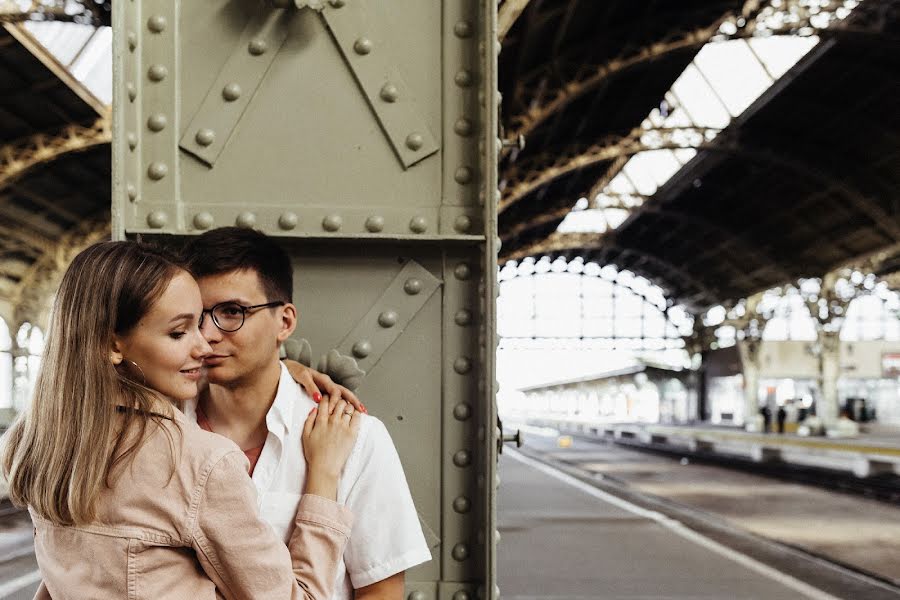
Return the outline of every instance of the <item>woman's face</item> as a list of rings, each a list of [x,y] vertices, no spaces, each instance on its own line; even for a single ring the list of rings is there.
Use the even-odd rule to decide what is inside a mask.
[[[163,293],[130,332],[115,339],[114,362],[121,359],[121,366],[126,369],[132,379],[158,391],[174,400],[183,401],[197,396],[203,357],[212,351],[198,329],[202,301],[197,283],[188,273],[181,271],[172,279]]]

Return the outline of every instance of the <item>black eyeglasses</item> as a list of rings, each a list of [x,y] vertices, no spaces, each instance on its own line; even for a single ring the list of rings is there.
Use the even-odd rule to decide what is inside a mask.
[[[212,317],[212,319],[217,328],[224,332],[234,332],[240,329],[243,325],[246,317],[246,313],[253,310],[283,306],[287,303],[283,301],[277,301],[251,306],[244,306],[234,302],[229,301],[220,303],[209,309],[204,309],[201,313],[198,327],[202,329],[205,316],[208,312]]]

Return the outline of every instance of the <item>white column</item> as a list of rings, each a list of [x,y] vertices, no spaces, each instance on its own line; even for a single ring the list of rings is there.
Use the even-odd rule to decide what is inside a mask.
[[[839,332],[829,332],[820,330],[818,334],[821,349],[819,359],[819,371],[820,397],[817,403],[817,415],[822,419],[823,423],[827,427],[837,422],[839,411],[837,384],[840,373],[840,341]]]
[[[761,368],[760,361],[760,341],[755,339],[744,339],[737,342],[738,349],[741,357],[744,386],[744,428],[749,431],[762,431],[762,418],[759,412],[758,400],[760,373]]]

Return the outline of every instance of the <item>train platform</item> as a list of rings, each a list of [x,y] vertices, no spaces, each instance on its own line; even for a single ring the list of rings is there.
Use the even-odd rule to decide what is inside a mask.
[[[747,459],[759,463],[778,463],[850,473],[860,478],[888,475],[900,476],[900,429],[882,426],[853,437],[834,438],[822,436],[802,436],[792,433],[761,433],[747,432],[737,428],[705,425],[666,425],[631,423],[606,423],[577,418],[556,417],[527,418],[528,425],[552,427],[563,433],[599,436],[622,442],[651,447],[680,450],[690,453]]]
[[[499,584],[502,598],[513,600],[666,599],[817,599],[852,598],[883,599],[900,598],[897,589],[795,551],[795,549],[731,529],[723,535],[712,534],[677,514],[649,508],[642,502],[610,493],[594,483],[533,456],[507,449],[501,459],[499,501]]]

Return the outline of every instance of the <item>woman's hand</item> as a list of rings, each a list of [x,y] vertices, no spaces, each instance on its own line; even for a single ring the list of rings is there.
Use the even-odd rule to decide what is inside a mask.
[[[352,405],[354,409],[367,414],[367,410],[355,394],[347,388],[336,383],[326,374],[317,371],[300,363],[288,359],[283,361],[294,381],[298,383],[316,403],[321,401],[323,394],[334,399],[343,399]]]
[[[337,486],[340,475],[356,441],[361,421],[360,413],[344,400],[336,400],[325,397],[310,413],[306,420],[302,437],[304,455],[308,464],[308,470],[305,493],[317,495],[333,500],[337,500]]]

